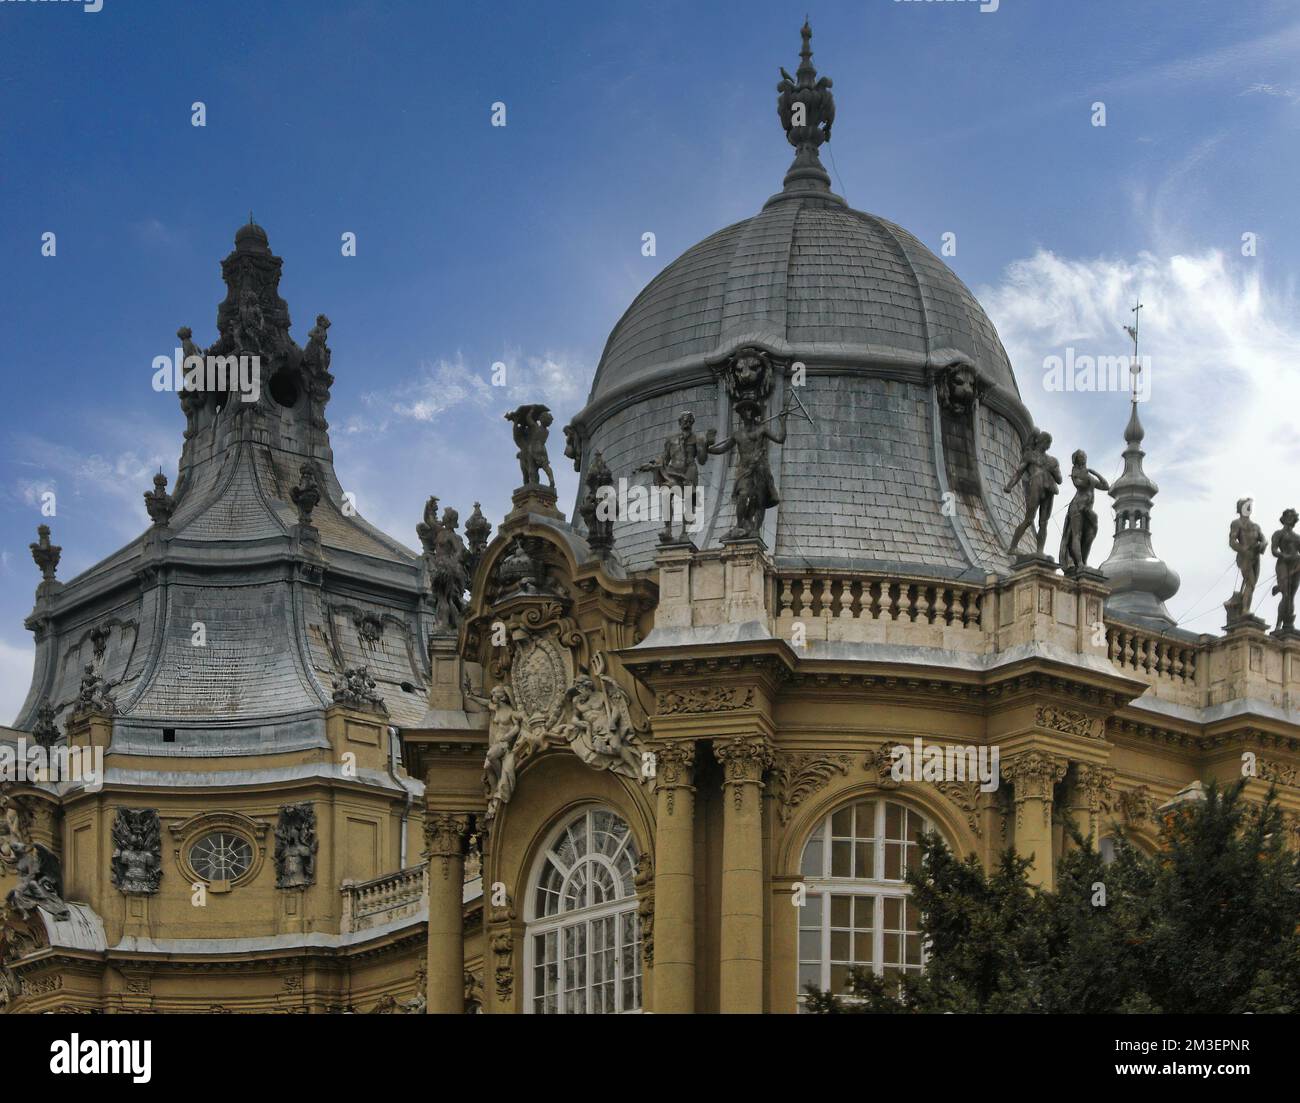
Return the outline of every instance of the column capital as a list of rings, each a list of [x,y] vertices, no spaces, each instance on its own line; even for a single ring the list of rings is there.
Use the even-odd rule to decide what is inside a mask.
[[[1017,826],[1023,823],[1023,806],[1026,801],[1035,800],[1043,803],[1044,823],[1050,822],[1054,785],[1065,778],[1069,763],[1067,759],[1039,750],[1030,749],[1001,760],[1000,767],[1001,775],[1013,785],[1016,810]]]
[[[775,762],[774,749],[770,740],[762,735],[732,737],[715,740],[712,745],[714,755],[722,767],[724,774],[724,785],[733,787],[733,798],[737,811],[743,806],[745,786],[761,787],[763,775]]]
[[[466,813],[451,813],[441,812],[427,814],[424,826],[426,848],[425,855],[431,862],[435,859],[441,859],[443,878],[449,877],[450,859],[464,857],[472,823],[472,816]]]
[[[655,756],[655,790],[665,796],[665,809],[668,815],[674,815],[676,790],[694,791],[695,742],[687,740],[655,743],[652,748]]]
[[[1115,802],[1114,780],[1116,772],[1114,768],[1087,763],[1075,762],[1074,767],[1074,775],[1076,787],[1084,806],[1094,815],[1113,809]]]

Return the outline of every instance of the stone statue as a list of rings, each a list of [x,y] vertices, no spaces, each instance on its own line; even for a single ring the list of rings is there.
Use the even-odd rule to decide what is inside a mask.
[[[133,809],[118,806],[112,830],[114,849],[111,860],[111,879],[115,887],[125,894],[153,895],[158,892],[162,874],[161,863],[161,830],[158,812],[154,809]]]
[[[1237,516],[1230,525],[1229,546],[1236,554],[1236,563],[1241,575],[1241,585],[1226,604],[1231,622],[1251,616],[1254,591],[1258,581],[1262,554],[1270,545],[1262,530],[1251,518],[1253,510],[1253,499],[1243,498],[1236,503]]]
[[[334,378],[330,372],[331,351],[326,342],[331,322],[325,314],[318,314],[314,328],[309,331],[307,344],[302,357],[303,374],[311,407],[311,420],[314,428],[327,429],[329,425],[322,414],[328,402]]]
[[[32,842],[30,835],[32,818],[26,798],[0,793],[0,868],[15,869],[20,855],[16,848],[21,844]]]
[[[55,722],[56,711],[47,699],[41,702],[37,709],[35,720],[32,730],[32,736],[40,746],[48,748],[58,741],[61,734]]]
[[[177,337],[182,341],[182,373],[185,385],[181,389],[178,396],[182,411],[186,418],[185,437],[192,436],[195,428],[194,419],[206,402],[204,368],[191,364],[191,358],[198,358],[200,364],[204,364],[204,352],[193,340],[191,327],[182,326],[177,329]]]
[[[1086,451],[1076,450],[1072,456],[1071,480],[1077,491],[1069,506],[1063,528],[1059,556],[1060,565],[1067,573],[1085,570],[1089,553],[1098,531],[1098,519],[1093,507],[1095,490],[1109,491],[1109,483],[1102,475],[1087,466]]]
[[[1021,462],[1003,489],[1010,493],[1017,481],[1023,480],[1025,499],[1025,516],[1009,543],[1013,554],[1025,532],[1031,527],[1037,514],[1036,540],[1038,556],[1043,558],[1047,532],[1047,525],[1051,515],[1054,498],[1062,481],[1059,463],[1047,453],[1052,441],[1051,435],[1044,431],[1034,429],[1022,453]]]
[[[979,396],[982,386],[982,382],[973,364],[963,359],[957,359],[946,365],[935,377],[936,394],[941,408],[957,415],[969,414]]]
[[[164,474],[160,470],[153,478],[153,490],[144,492],[143,496],[145,501],[147,511],[154,525],[159,527],[166,526],[169,522],[175,510],[175,499],[166,490],[168,482]]]
[[[77,712],[97,711],[111,714],[115,709],[114,699],[107,693],[108,685],[95,669],[93,663],[87,663],[84,668],[75,708]]]
[[[735,516],[735,525],[724,538],[729,541],[759,538],[766,511],[780,502],[768,458],[768,442],[783,443],[786,438],[786,425],[790,410],[788,402],[777,417],[780,427],[774,432],[760,419],[764,408],[756,401],[742,400],[734,406],[739,423],[729,438],[706,447],[709,454],[724,454],[734,449],[737,453],[732,498]]]
[[[502,805],[509,802],[514,791],[516,780],[516,744],[523,732],[524,715],[515,708],[508,690],[504,685],[494,685],[487,699],[474,694],[467,675],[463,686],[466,697],[488,710],[491,715],[489,727],[489,742],[484,764],[484,788],[488,798],[487,819],[494,818]]]
[[[387,708],[382,696],[378,693],[376,680],[370,675],[367,667],[363,666],[345,669],[342,675],[334,679],[332,697],[334,703],[358,709],[387,713]]]
[[[547,726],[562,735],[582,760],[593,767],[610,769],[627,777],[639,779],[641,775],[641,757],[636,745],[638,734],[631,716],[629,698],[613,679],[602,673],[594,677],[582,672],[559,700]],[[567,710],[568,721],[561,719]]]
[[[262,333],[265,324],[263,310],[257,294],[247,282],[240,290],[235,335],[237,351],[258,355],[262,349]]]
[[[430,558],[430,579],[434,606],[433,615],[438,628],[453,631],[459,628],[465,607],[465,594],[471,582],[468,568],[469,552],[457,530],[458,514],[453,508],[447,507],[433,537],[433,548]]]
[[[1280,633],[1291,633],[1295,631],[1295,597],[1300,578],[1300,535],[1293,530],[1300,517],[1294,509],[1287,508],[1280,518],[1283,527],[1274,533],[1271,540],[1271,551],[1276,560],[1276,581],[1271,593],[1280,595],[1276,629]]]
[[[57,856],[42,844],[30,842],[12,843],[18,884],[6,895],[5,904],[25,919],[35,908],[43,908],[57,920],[67,920],[70,916],[70,910],[62,898],[61,865]]]
[[[314,884],[316,877],[315,867],[318,844],[314,806],[310,801],[281,806],[275,833],[276,888],[298,888]]]
[[[471,580],[487,547],[492,529],[491,525],[481,511],[480,503],[476,501],[471,515],[466,524],[465,531],[469,555],[467,567]]]
[[[613,475],[604,460],[601,452],[597,450],[593,454],[584,477],[586,491],[578,510],[586,528],[586,540],[591,550],[603,558],[612,550],[614,542],[614,524],[617,502],[613,486]]]
[[[300,466],[300,478],[298,484],[290,490],[290,497],[298,512],[298,524],[309,527],[312,523],[312,514],[322,497],[317,469],[314,463],[308,462]]]
[[[699,481],[699,469],[706,464],[710,447],[714,444],[716,432],[710,429],[703,439],[694,434],[694,414],[686,410],[679,418],[679,431],[666,439],[661,456],[656,460],[642,465],[636,470],[653,472],[655,486],[661,488],[660,506],[664,513],[665,526],[659,536],[659,543],[669,544],[674,542],[672,502],[676,500],[682,516],[680,542],[686,542],[688,517],[693,515],[697,507],[696,492]]]
[[[61,546],[52,545],[50,541],[50,529],[48,525],[42,524],[38,526],[38,541],[29,545],[34,562],[42,572],[43,581],[50,582],[55,580],[57,567],[61,557]]]
[[[517,454],[525,487],[540,485],[540,472],[545,471],[551,488],[556,487],[547,452],[546,443],[553,418],[547,406],[538,404],[523,405],[503,416],[514,424],[513,437],[518,449]]]

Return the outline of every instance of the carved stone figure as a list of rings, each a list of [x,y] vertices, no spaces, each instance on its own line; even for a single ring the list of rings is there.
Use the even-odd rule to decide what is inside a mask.
[[[298,888],[314,884],[316,877],[316,856],[319,846],[316,831],[316,815],[312,801],[282,806],[275,832],[275,851],[276,883],[278,888]]]
[[[563,432],[565,439],[564,455],[573,462],[575,472],[581,470],[582,448],[582,438],[578,427],[571,423],[563,427]]]
[[[167,491],[168,480],[160,470],[153,478],[153,490],[145,492],[143,496],[145,501],[147,511],[154,525],[161,527],[168,524],[175,509],[175,499]]]
[[[48,700],[43,700],[38,707],[31,735],[40,746],[48,748],[58,741],[61,735],[55,723],[56,710],[52,707]]]
[[[709,454],[724,454],[735,449],[737,454],[732,495],[736,523],[724,539],[737,540],[759,538],[766,511],[780,502],[768,458],[768,442],[783,443],[786,438],[786,425],[790,410],[788,402],[778,416],[779,428],[773,432],[761,419],[763,408],[758,402],[746,399],[736,403],[735,410],[739,423],[729,438],[707,447]]]
[[[1236,563],[1241,575],[1241,585],[1225,605],[1228,611],[1230,623],[1250,617],[1254,599],[1254,591],[1258,581],[1262,554],[1269,547],[1269,543],[1259,525],[1252,520],[1253,499],[1243,498],[1236,503],[1237,516],[1230,525],[1229,546],[1236,554]]]
[[[580,673],[561,698],[547,726],[558,732],[585,763],[636,779],[640,778],[641,753],[638,746],[639,736],[631,716],[629,697],[608,675]]]
[[[382,696],[378,693],[376,680],[370,675],[367,667],[363,666],[345,669],[342,675],[334,679],[332,698],[334,703],[358,709],[387,713],[387,708]]]
[[[1071,480],[1077,492],[1067,509],[1067,514],[1063,525],[1059,561],[1066,573],[1077,572],[1086,569],[1088,556],[1098,531],[1098,519],[1093,507],[1095,490],[1109,491],[1109,483],[1102,475],[1087,466],[1086,451],[1076,450],[1072,456]]]
[[[465,610],[465,594],[471,582],[468,566],[469,553],[458,531],[458,513],[447,506],[433,536],[433,549],[430,555],[430,576],[436,626],[435,631],[440,630],[454,632],[460,625]]]
[[[438,516],[439,499],[435,496],[430,496],[427,500],[423,510],[422,521],[416,525],[416,530],[426,555],[433,555],[436,550],[436,545],[440,524]]]
[[[467,567],[471,580],[475,572],[489,541],[492,527],[481,511],[480,503],[476,501],[471,516],[466,523],[465,530],[469,556]]]
[[[522,594],[538,594],[546,592],[550,589],[547,564],[540,554],[540,541],[533,537],[516,536],[507,554],[497,560],[494,569],[494,592],[498,597],[515,592]]]
[[[593,455],[584,478],[586,492],[579,507],[579,512],[587,531],[587,542],[591,550],[603,558],[612,550],[614,540],[614,523],[617,501],[613,485],[613,476],[598,449]]]
[[[16,868],[19,856],[16,848],[21,844],[31,842],[32,817],[27,798],[0,792],[0,866],[11,870]]]
[[[111,860],[111,882],[124,894],[150,895],[158,893],[162,874],[161,863],[161,828],[157,809],[133,809],[118,806],[112,830],[114,849]]]
[[[203,388],[203,368],[193,363],[191,358],[198,358],[201,364],[204,360],[203,350],[193,341],[191,327],[182,326],[177,329],[177,337],[182,341],[182,372],[185,383],[178,395],[182,411],[186,418],[185,438],[191,437],[195,430],[195,417],[207,402],[207,395]]]
[[[330,320],[323,313],[316,317],[316,325],[309,331],[308,342],[301,361],[303,378],[310,405],[310,420],[314,428],[324,430],[329,427],[324,415],[324,409],[328,403],[334,378],[330,371],[331,351],[326,344]]]
[[[62,898],[61,865],[57,856],[42,844],[29,842],[12,843],[18,884],[6,895],[5,903],[25,919],[37,907],[45,909],[58,921],[70,918],[70,910]]]
[[[115,710],[115,704],[112,697],[107,693],[108,685],[96,671],[93,664],[86,664],[82,676],[75,708],[77,712],[97,711],[112,714]]]
[[[554,476],[549,461],[546,444],[553,418],[547,406],[539,404],[523,405],[503,416],[513,423],[513,436],[517,450],[524,487],[540,485],[540,473],[545,471],[551,488],[555,486]]]
[[[659,537],[660,543],[673,543],[673,510],[669,507],[676,499],[676,508],[680,509],[682,517],[680,541],[686,543],[688,518],[696,508],[695,494],[699,481],[699,469],[706,464],[710,448],[715,442],[716,431],[710,429],[703,439],[694,434],[694,414],[686,410],[679,418],[679,431],[666,439],[661,455],[657,460],[641,465],[637,470],[653,472],[655,486],[669,491],[660,502],[664,513],[665,526]]]
[[[942,409],[958,415],[968,414],[979,396],[981,388],[981,381],[973,364],[964,360],[955,360],[939,371],[935,379],[936,395]]]
[[[1295,597],[1300,578],[1300,534],[1295,533],[1295,526],[1300,517],[1294,509],[1288,508],[1283,513],[1280,520],[1283,527],[1274,533],[1271,540],[1271,551],[1276,560],[1276,582],[1271,593],[1280,595],[1276,631],[1280,633],[1295,633]]]
[[[739,349],[728,358],[718,370],[728,395],[733,403],[753,402],[764,406],[773,389],[774,368],[771,356],[764,349],[748,346]]]
[[[241,289],[238,299],[236,321],[234,331],[236,346],[239,351],[258,355],[262,350],[262,333],[265,323],[262,307],[257,294],[250,284],[245,283]]]
[[[483,707],[491,714],[489,725],[489,742],[484,763],[484,788],[488,799],[487,816],[489,820],[495,817],[503,804],[508,803],[514,791],[516,780],[516,743],[523,732],[524,716],[515,707],[508,689],[503,685],[494,686],[486,699],[473,693],[467,675],[463,686],[466,697]]]
[[[98,625],[90,632],[90,641],[92,645],[93,658],[96,663],[102,662],[105,656],[108,642],[111,636],[111,628],[107,625]]]
[[[48,582],[54,581],[58,564],[61,557],[61,546],[52,545],[50,541],[50,529],[48,525],[42,524],[38,526],[38,541],[29,545],[33,559],[37,566],[41,570],[43,581]]]
[[[1046,431],[1034,430],[1025,446],[1020,463],[1004,488],[1008,494],[1018,481],[1023,481],[1025,500],[1025,515],[1009,543],[1013,554],[1025,532],[1032,527],[1036,514],[1038,523],[1035,532],[1038,556],[1043,558],[1049,520],[1051,515],[1054,498],[1062,481],[1059,463],[1047,453],[1053,439]]]
[[[301,465],[299,483],[290,490],[290,498],[298,512],[298,524],[310,527],[312,514],[322,497],[317,469],[314,463],[307,462]]]

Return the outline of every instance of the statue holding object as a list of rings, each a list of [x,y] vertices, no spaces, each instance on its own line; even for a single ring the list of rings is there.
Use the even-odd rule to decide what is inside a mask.
[[[1086,451],[1076,450],[1072,456],[1071,480],[1077,491],[1069,506],[1063,529],[1059,555],[1060,565],[1067,574],[1081,572],[1087,570],[1087,558],[1098,531],[1098,519],[1093,507],[1095,490],[1109,491],[1109,483],[1102,475],[1087,466]]]

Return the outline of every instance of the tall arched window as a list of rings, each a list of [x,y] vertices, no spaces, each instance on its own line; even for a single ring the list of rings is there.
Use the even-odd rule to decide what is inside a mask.
[[[630,1012],[641,1010],[641,942],[634,877],[639,853],[627,823],[611,811],[594,808],[575,817],[553,834],[533,881],[527,934],[529,986],[526,995],[528,1010],[537,1014]]]
[[[921,814],[903,805],[882,799],[865,799],[841,807],[825,817],[805,844],[800,867],[807,890],[805,905],[799,909],[799,988],[802,996],[806,984],[838,994],[846,990],[850,969],[859,966],[887,976],[922,970],[924,957],[917,912],[903,876],[919,859],[919,836],[934,827]]]

